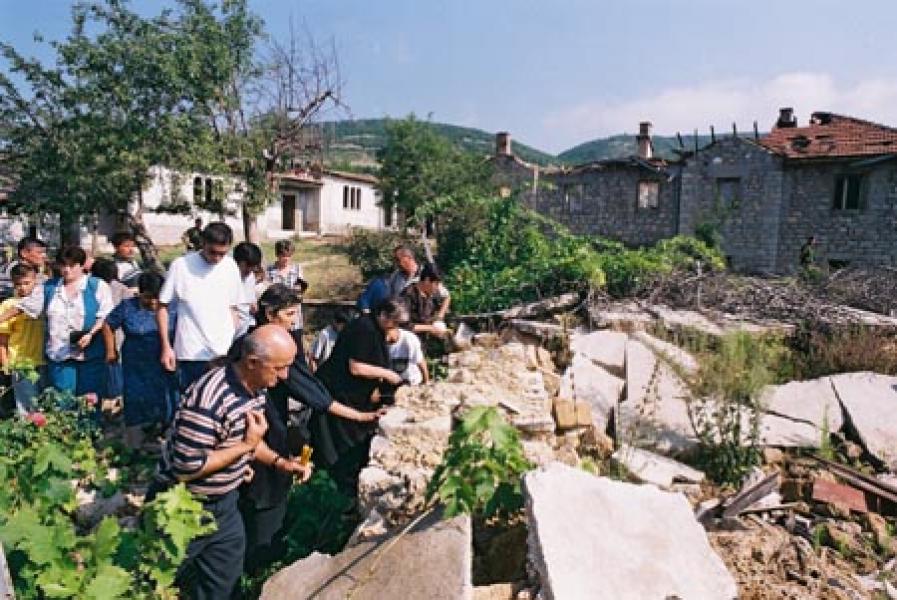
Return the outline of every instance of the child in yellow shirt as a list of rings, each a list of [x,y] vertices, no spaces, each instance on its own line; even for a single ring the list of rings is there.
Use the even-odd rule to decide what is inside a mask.
[[[42,319],[33,319],[22,313],[15,317],[0,324],[0,367],[11,375],[12,385],[17,411],[21,417],[35,411],[34,400],[38,393],[43,376],[44,364],[44,323]],[[37,275],[32,267],[23,263],[18,263],[9,272],[13,284],[15,297],[0,303],[0,315],[6,310],[18,306],[22,298],[28,297],[35,287]],[[15,370],[26,365],[32,366],[39,374],[37,382]]]

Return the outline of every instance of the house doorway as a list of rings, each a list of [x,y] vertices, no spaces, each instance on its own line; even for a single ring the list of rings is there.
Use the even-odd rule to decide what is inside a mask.
[[[282,196],[282,223],[281,230],[295,231],[296,227],[296,196],[291,194]]]

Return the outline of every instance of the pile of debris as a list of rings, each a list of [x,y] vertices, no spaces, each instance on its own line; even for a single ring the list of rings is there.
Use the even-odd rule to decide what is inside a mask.
[[[688,415],[688,391],[680,376],[699,368],[696,359],[683,349],[649,334],[658,327],[699,327],[708,335],[720,335],[731,327],[763,331],[773,325],[734,319],[720,323],[699,312],[617,305],[613,311],[592,312],[597,321],[613,329],[568,333],[564,325],[516,320],[520,315],[500,315],[506,328],[502,336],[462,329],[459,343],[468,349],[451,354],[447,380],[401,391],[371,445],[370,465],[360,475],[359,503],[364,520],[346,551],[334,557],[314,555],[280,572],[267,583],[262,597],[271,600],[306,596],[342,598],[425,597],[502,600],[533,598],[886,598],[897,579],[893,558],[897,489],[889,478],[897,471],[897,378],[871,373],[852,373],[770,387],[765,393],[760,436],[765,463],[738,491],[714,486],[699,469],[686,463],[697,442]],[[484,551],[526,564],[487,585],[478,585],[474,574],[484,558],[476,523],[464,515],[445,522],[425,507],[425,491],[459,416],[468,406],[497,406],[521,434],[527,457],[539,468],[524,476],[525,524],[497,537],[509,546]],[[811,456],[834,452],[862,470]]]

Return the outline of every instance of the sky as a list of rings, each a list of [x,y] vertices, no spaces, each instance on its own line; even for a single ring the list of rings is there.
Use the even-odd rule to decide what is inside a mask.
[[[345,82],[344,97],[354,118],[402,117],[412,112],[435,121],[512,133],[515,140],[555,153],[597,137],[636,132],[640,121],[651,121],[657,134],[730,129],[734,121],[740,130],[749,130],[756,119],[761,130],[770,129],[781,106],[793,107],[800,123],[805,125],[812,111],[828,110],[897,126],[897,53],[893,42],[897,3],[891,0],[521,0],[249,0],[253,10],[263,18],[271,38],[286,39],[291,20],[306,27],[319,42],[334,42]],[[70,2],[63,0],[0,0],[0,38],[29,54],[50,58],[47,48],[32,41],[34,31],[49,39],[64,37],[69,29]],[[142,13],[153,14],[165,1],[137,0],[132,4]]]

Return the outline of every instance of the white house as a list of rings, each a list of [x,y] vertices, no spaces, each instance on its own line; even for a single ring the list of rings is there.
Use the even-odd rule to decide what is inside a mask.
[[[379,205],[379,194],[375,188],[376,178],[372,176],[328,170],[294,170],[278,175],[278,198],[258,217],[258,230],[263,239],[280,239],[300,235],[340,235],[355,227],[374,229],[390,228],[396,220],[394,213],[388,214]],[[222,219],[230,225],[238,239],[242,238],[243,230],[241,207],[244,185],[239,178],[206,175],[201,173],[183,173],[159,166],[151,168],[149,184],[138,200],[143,202],[143,220],[152,239],[158,245],[180,244],[182,234],[199,217],[206,223]],[[0,236],[3,242],[14,242],[31,229],[55,245],[58,239],[56,215],[42,215],[27,222],[21,217],[0,217]],[[81,229],[81,239],[83,247],[98,250],[105,249],[112,234],[128,227],[125,215],[104,212],[94,220],[86,219]],[[11,191],[4,184],[0,189],[0,199]]]
[[[315,171],[296,169],[278,176],[278,198],[260,218],[259,227],[270,238],[280,238],[300,234],[335,235],[343,234],[353,227],[380,229],[392,227],[395,217],[392,211],[385,211],[380,205],[380,193],[375,189],[376,178],[368,175],[329,170]]]

